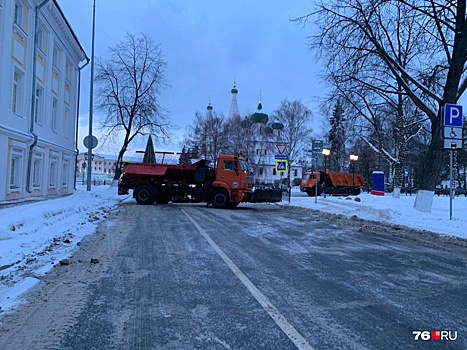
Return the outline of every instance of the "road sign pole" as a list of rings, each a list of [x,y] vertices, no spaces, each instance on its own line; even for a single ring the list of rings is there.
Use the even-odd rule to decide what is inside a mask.
[[[282,181],[283,183],[282,179],[283,181],[283,172],[279,173],[281,174],[280,179],[280,184],[281,198],[282,200],[283,192],[283,186]]]
[[[453,195],[453,164],[454,150],[463,149],[463,139],[462,135],[463,121],[463,107],[460,105],[449,104],[445,104],[443,112],[444,112],[443,119],[444,132],[443,139],[444,145],[444,149],[449,149],[450,151],[450,221],[452,218],[452,206],[453,196],[455,193],[455,191]]]
[[[453,207],[452,203],[453,199],[453,152],[454,152],[451,148],[450,153],[450,216],[450,220],[452,220],[452,211]]]
[[[319,186],[318,177],[318,169],[316,165],[315,172],[315,204],[317,204],[318,190],[318,184]]]

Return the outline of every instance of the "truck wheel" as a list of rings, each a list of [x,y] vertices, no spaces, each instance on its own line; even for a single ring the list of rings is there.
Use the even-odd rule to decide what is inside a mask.
[[[212,204],[214,208],[219,208],[223,209],[228,207],[229,203],[228,192],[222,189],[217,189],[213,191],[212,198]]]
[[[138,204],[145,205],[150,205],[154,203],[155,201],[155,196],[154,189],[151,185],[146,184],[142,185],[141,185],[136,188],[134,193],[134,197]]]

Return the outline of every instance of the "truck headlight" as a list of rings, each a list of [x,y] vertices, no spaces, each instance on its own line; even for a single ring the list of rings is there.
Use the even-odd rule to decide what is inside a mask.
[[[235,180],[232,184],[233,188],[238,188],[239,187],[239,183],[236,181]]]

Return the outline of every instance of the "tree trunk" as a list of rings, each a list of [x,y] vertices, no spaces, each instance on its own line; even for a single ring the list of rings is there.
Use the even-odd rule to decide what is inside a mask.
[[[433,123],[431,132],[432,138],[431,142],[428,148],[427,153],[423,161],[421,174],[424,174],[420,179],[420,192],[419,190],[414,204],[414,208],[423,212],[431,212],[432,206],[432,200],[437,182],[438,182],[439,174],[442,167],[443,149],[444,145],[441,135],[441,125],[439,121],[441,121],[441,112],[439,112],[438,118],[438,122]],[[432,196],[428,196],[427,192],[432,192]],[[428,202],[428,198],[432,198],[429,204]]]
[[[119,180],[119,179],[121,175],[121,168],[123,164],[123,156],[126,150],[126,147],[125,147],[120,150],[117,160],[114,178],[114,180]]]
[[[395,163],[394,166],[394,182],[393,197],[396,198],[400,198],[400,194],[402,185],[403,171],[401,163]]]

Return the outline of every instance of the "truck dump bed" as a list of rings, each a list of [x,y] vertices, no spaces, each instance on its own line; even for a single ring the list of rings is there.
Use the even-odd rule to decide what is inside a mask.
[[[321,178],[325,178],[325,182],[323,187],[325,192],[329,194],[336,195],[358,195],[361,191],[360,187],[364,185],[364,179],[362,174],[354,173],[356,174],[330,171],[325,174],[321,171]]]
[[[124,176],[158,178],[159,177],[171,181],[184,181],[191,182],[197,170],[206,164],[206,160],[201,160],[191,165],[187,165],[155,164],[133,163],[125,163],[123,170]]]
[[[340,172],[328,171],[326,179],[326,185],[330,187],[333,186],[355,186],[359,187],[364,185],[364,180],[362,174],[352,174]]]

